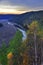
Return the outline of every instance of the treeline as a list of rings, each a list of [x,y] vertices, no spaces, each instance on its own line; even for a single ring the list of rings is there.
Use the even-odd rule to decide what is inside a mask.
[[[22,33],[19,31],[17,31],[17,32],[13,39],[9,42],[9,46],[7,48],[6,46],[3,42],[2,48],[0,48],[0,64],[5,65],[42,65],[43,61],[43,30],[41,26],[37,21],[33,21],[29,26],[28,24],[28,30],[26,31],[27,33],[27,37],[23,42],[22,39]]]

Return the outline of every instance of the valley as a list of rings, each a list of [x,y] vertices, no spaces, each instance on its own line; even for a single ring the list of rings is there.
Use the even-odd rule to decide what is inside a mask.
[[[35,11],[33,12],[28,12],[21,14],[17,15],[13,14],[1,14],[0,17],[0,64],[4,65],[8,64],[9,65],[14,65],[12,64],[17,65],[42,65],[43,63],[43,11]]]

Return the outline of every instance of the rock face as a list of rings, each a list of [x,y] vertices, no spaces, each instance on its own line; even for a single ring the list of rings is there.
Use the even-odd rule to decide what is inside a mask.
[[[13,38],[17,30],[13,25],[9,25],[8,22],[0,21],[1,25],[4,25],[0,27],[0,47],[1,47],[3,42],[5,42],[6,45],[8,45],[10,40]]]

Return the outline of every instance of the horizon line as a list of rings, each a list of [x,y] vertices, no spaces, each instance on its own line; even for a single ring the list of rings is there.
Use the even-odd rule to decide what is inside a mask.
[[[35,10],[31,11],[27,11],[19,13],[15,13],[11,12],[12,13],[6,12],[0,12],[0,14],[13,14],[17,15],[22,14],[29,12],[34,12],[43,11],[43,10]]]

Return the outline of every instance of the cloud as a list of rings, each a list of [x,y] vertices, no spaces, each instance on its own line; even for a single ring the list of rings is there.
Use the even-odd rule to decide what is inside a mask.
[[[12,10],[10,11],[15,11],[15,10],[19,12],[25,12],[38,10],[43,10],[43,0],[0,0],[0,9],[3,10],[4,8],[4,11],[7,10],[5,11],[10,10],[8,11]]]
[[[28,8],[27,7],[20,4],[21,0],[17,0],[15,1],[15,0],[2,0],[0,1],[0,8],[2,8],[2,9],[16,9],[17,11],[27,11]],[[18,3],[18,4],[17,4]],[[16,4],[17,4],[17,5]]]
[[[11,8],[9,9],[15,9],[15,8],[20,11],[20,10],[24,10],[22,11],[26,10],[26,7],[21,4],[20,5],[21,0],[15,0],[17,1],[13,0],[0,0],[0,7],[3,8],[9,8],[7,9]]]
[[[1,0],[0,3],[0,5],[10,5],[11,4],[9,0]]]
[[[20,5],[32,7],[36,7],[43,6],[43,0],[0,0],[0,4],[4,4],[11,5],[19,5],[20,7]]]

